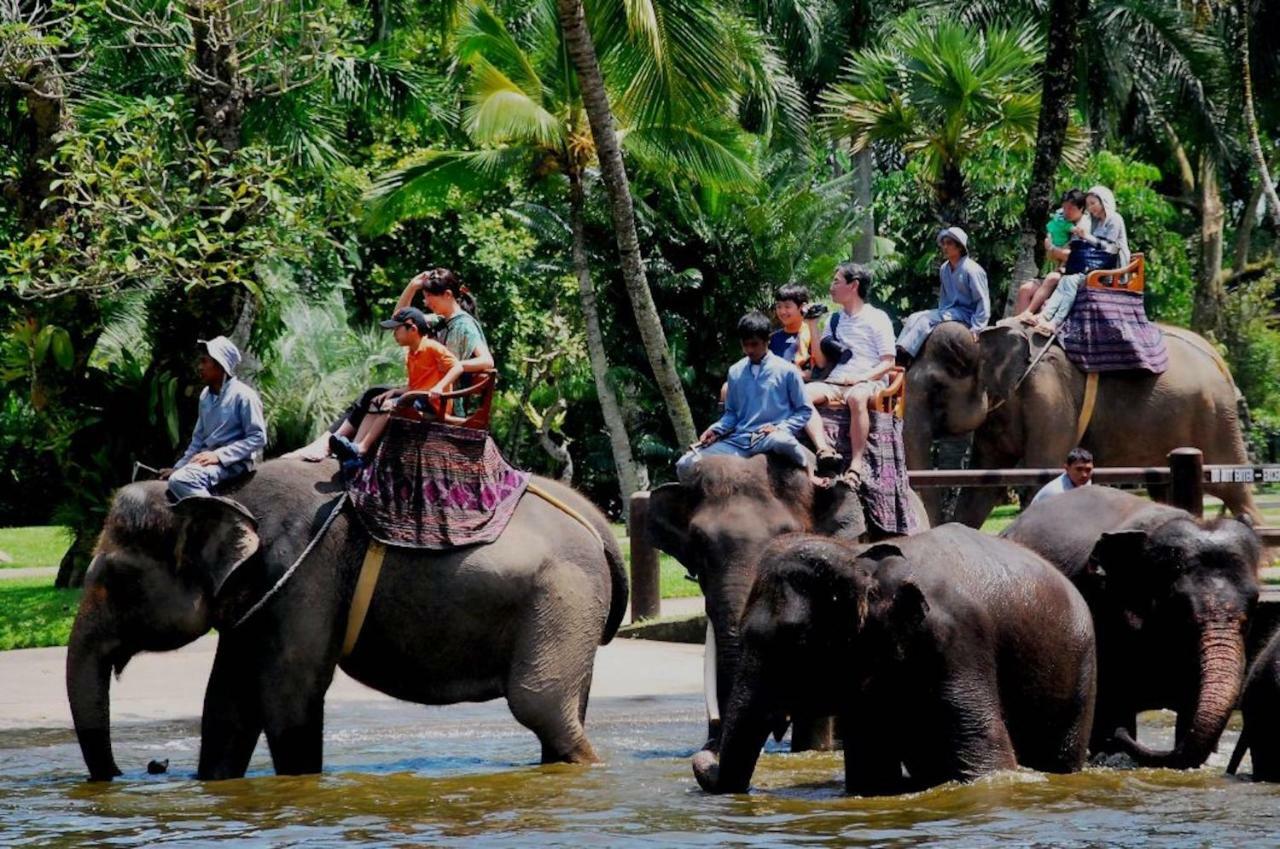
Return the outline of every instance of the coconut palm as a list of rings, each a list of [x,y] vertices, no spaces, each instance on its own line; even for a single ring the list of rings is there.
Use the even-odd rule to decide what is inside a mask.
[[[923,157],[941,222],[963,223],[965,219],[965,160],[976,151],[993,145],[1009,149],[1029,149],[1035,137],[1040,100],[1038,80],[1034,72],[1042,50],[1042,41],[1031,25],[989,27],[985,31],[950,20],[930,22],[913,11],[891,23],[882,46],[855,52],[845,66],[843,78],[824,92],[821,99],[826,129],[836,138],[848,138],[855,154],[880,141],[900,148],[906,155]]]
[[[554,0],[544,0],[531,9],[519,40],[483,0],[474,0],[463,11],[455,39],[458,61],[469,67],[462,127],[477,149],[433,151],[387,175],[372,191],[366,221],[376,231],[401,219],[440,207],[452,191],[476,192],[500,186],[509,178],[539,178],[561,187],[569,210],[572,267],[579,286],[591,365],[624,499],[641,486],[642,475],[633,458],[624,417],[608,379],[609,365],[588,258],[584,221],[588,168],[600,158],[588,125],[579,78],[568,54]],[[681,59],[691,44],[649,41],[640,49],[615,27],[603,26],[604,32],[621,36],[611,44],[606,66],[629,84],[615,96],[621,143],[636,161],[656,175],[680,174],[723,188],[746,187],[755,180],[739,149],[738,132],[725,117],[733,102],[724,95],[739,88],[742,77],[717,70],[711,81],[734,86],[721,88],[716,98],[663,64]],[[692,441],[692,423],[678,378],[672,387],[664,385],[663,369],[653,366],[681,442]],[[672,364],[651,299],[652,322],[647,336],[641,307],[636,309],[646,347],[658,345],[668,367]],[[732,55],[711,58],[731,68],[744,64]],[[647,64],[632,53],[659,52],[660,57]]]

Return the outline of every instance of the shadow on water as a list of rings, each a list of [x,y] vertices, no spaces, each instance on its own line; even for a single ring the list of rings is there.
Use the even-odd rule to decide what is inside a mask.
[[[326,736],[326,772],[316,777],[274,777],[264,745],[259,747],[246,780],[201,783],[190,778],[198,752],[198,728],[190,722],[123,726],[116,731],[116,753],[128,775],[111,785],[86,784],[74,737],[63,730],[0,734],[0,843],[6,846],[151,845],[185,846],[234,841],[238,845],[286,846],[409,845],[460,846],[966,846],[1190,846],[1273,843],[1280,790],[1221,775],[1236,732],[1229,732],[1211,766],[1190,773],[1092,768],[1074,776],[1049,776],[1023,771],[1001,773],[970,785],[950,785],[886,800],[843,797],[839,753],[784,754],[775,745],[762,757],[751,795],[714,797],[701,793],[692,778],[688,759],[705,728],[697,698],[643,701],[602,700],[593,705],[588,730],[606,762],[596,767],[536,766],[537,741],[513,722],[502,703],[439,709],[387,704],[343,705],[330,711]],[[1170,739],[1167,716],[1144,717],[1142,735],[1159,746]],[[143,765],[151,757],[170,758],[171,774],[146,777]]]

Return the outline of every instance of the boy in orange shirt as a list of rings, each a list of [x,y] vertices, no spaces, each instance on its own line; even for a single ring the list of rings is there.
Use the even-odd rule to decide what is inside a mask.
[[[381,322],[380,327],[393,330],[396,343],[408,349],[406,357],[407,386],[390,390],[374,398],[370,414],[364,417],[354,437],[350,439],[337,433],[329,435],[329,448],[345,466],[349,463],[363,463],[387,427],[388,414],[405,392],[426,391],[428,403],[441,405],[440,393],[446,392],[463,372],[463,366],[446,347],[429,336],[427,318],[421,310],[409,307],[398,310],[391,319]]]

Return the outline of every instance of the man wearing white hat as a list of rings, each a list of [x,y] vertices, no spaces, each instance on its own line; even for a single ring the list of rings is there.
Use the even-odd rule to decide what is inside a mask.
[[[988,323],[990,316],[990,299],[986,271],[968,255],[966,233],[959,227],[952,226],[941,230],[936,238],[946,260],[940,267],[939,305],[937,309],[918,312],[911,315],[904,321],[903,329],[896,343],[901,352],[900,358],[908,362],[917,355],[925,340],[935,327],[943,321],[957,321],[966,325],[976,335]]]
[[[233,376],[242,356],[235,345],[223,335],[210,340],[199,340],[200,354],[197,366],[198,374],[205,387],[200,397],[198,419],[188,448],[172,469],[161,470],[160,478],[168,481],[168,492],[172,499],[209,495],[211,487],[244,474],[253,468],[256,454],[266,445],[266,430],[261,402],[255,390]]]

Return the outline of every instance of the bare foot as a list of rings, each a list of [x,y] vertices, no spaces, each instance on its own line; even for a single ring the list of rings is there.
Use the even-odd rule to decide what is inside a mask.
[[[302,460],[308,462],[321,462],[329,457],[329,453],[326,446],[317,446],[313,444],[282,455],[280,459],[293,459]]]
[[[1037,325],[1040,321],[1037,315],[1034,314],[1029,311],[1025,311],[1019,314],[1016,318],[1023,323],[1032,326]]]
[[[822,477],[811,471],[809,474],[809,480],[815,489],[829,489],[834,483],[834,478]]]
[[[1056,327],[1050,323],[1040,322],[1035,325],[1034,330],[1037,333],[1044,336],[1052,336],[1056,331]]]

